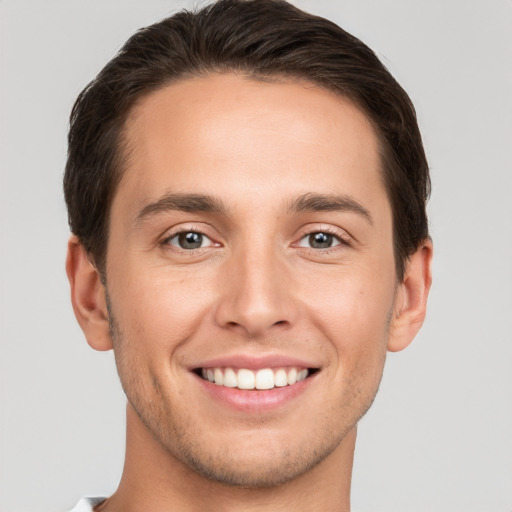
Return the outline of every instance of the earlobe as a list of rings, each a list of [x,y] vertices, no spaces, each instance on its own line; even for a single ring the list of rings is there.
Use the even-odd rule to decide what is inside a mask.
[[[71,299],[74,312],[78,322],[90,346],[97,350],[104,351],[112,348],[112,343],[110,335],[105,289],[101,281],[99,273],[90,261],[83,246],[76,236],[72,235],[68,243],[68,249],[66,263],[66,271],[71,289]]]
[[[432,242],[428,239],[424,241],[415,253],[411,255],[407,262],[404,278],[398,289],[392,318],[390,324],[390,333],[388,345],[388,350],[393,352],[402,350],[410,344],[418,332],[422,325],[425,317],[427,300],[432,280],[431,265],[433,250]]]

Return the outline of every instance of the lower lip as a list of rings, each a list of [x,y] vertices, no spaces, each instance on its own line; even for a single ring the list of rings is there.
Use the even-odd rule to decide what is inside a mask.
[[[248,413],[256,413],[264,411],[269,411],[280,407],[293,400],[306,391],[317,374],[317,373],[293,385],[289,385],[284,387],[277,387],[267,390],[241,390],[237,388],[231,388],[215,384],[196,375],[195,376],[206,392],[215,400],[235,409]]]

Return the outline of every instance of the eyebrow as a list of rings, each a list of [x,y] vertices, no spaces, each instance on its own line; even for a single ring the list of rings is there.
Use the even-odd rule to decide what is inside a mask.
[[[151,216],[164,212],[173,210],[187,212],[224,213],[225,209],[221,202],[215,197],[199,194],[173,193],[168,194],[149,204],[143,207],[136,218],[137,223],[141,222]]]
[[[351,197],[346,195],[329,195],[308,193],[300,196],[292,202],[289,208],[289,212],[308,212],[331,211],[345,211],[355,213],[363,217],[373,226],[373,220],[369,211],[363,206]]]
[[[151,216],[168,211],[180,211],[192,213],[200,212],[207,213],[225,214],[226,210],[224,206],[220,200],[212,196],[200,194],[178,193],[172,193],[164,196],[155,201],[144,206],[135,219],[138,224]],[[355,213],[362,216],[373,226],[373,220],[369,211],[354,199],[346,195],[329,195],[308,193],[300,196],[291,202],[288,211],[292,213],[328,211],[346,211]]]

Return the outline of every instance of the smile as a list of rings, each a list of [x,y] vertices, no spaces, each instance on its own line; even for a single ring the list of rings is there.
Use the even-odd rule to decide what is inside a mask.
[[[203,379],[220,386],[231,388],[237,388],[243,390],[268,390],[278,387],[280,388],[293,385],[306,379],[314,370],[307,369],[302,367],[272,368],[264,368],[256,370],[245,369],[245,368],[236,369],[228,367],[215,367],[213,368],[202,368],[197,372]]]

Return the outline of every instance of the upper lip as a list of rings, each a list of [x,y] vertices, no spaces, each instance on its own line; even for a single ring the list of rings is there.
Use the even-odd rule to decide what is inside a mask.
[[[223,356],[206,360],[198,363],[189,369],[194,370],[201,368],[241,368],[255,370],[266,368],[293,367],[312,368],[316,369],[321,366],[312,360],[299,358],[280,354],[254,355],[243,354],[233,354],[235,355]]]

